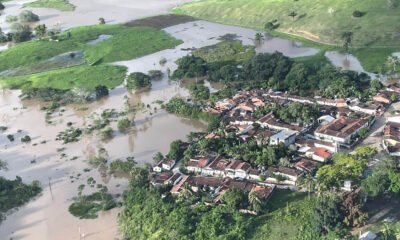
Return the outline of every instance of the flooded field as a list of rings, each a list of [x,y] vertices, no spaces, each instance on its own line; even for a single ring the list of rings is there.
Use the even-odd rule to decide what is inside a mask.
[[[46,24],[49,28],[58,27],[63,29],[68,28],[85,25],[90,25],[97,24],[100,17],[103,17],[107,23],[122,23],[134,19],[166,13],[172,8],[179,4],[192,1],[190,0],[150,0],[146,1],[138,0],[92,0],[88,1],[76,0],[69,0],[69,2],[76,6],[75,11],[63,12],[54,9],[38,8],[23,8],[30,10],[39,15],[42,23]],[[10,25],[5,22],[6,15],[17,15],[19,14],[24,3],[32,2],[35,0],[14,0],[3,3],[6,7],[0,17],[0,26],[4,31],[8,31]]]

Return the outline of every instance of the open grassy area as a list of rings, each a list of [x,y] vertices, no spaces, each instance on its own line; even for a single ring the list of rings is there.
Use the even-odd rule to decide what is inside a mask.
[[[24,7],[41,8],[51,8],[56,9],[62,11],[73,11],[75,8],[76,7],[67,0],[38,0],[33,2],[24,4]]]
[[[21,43],[3,52],[0,52],[0,72],[6,71],[11,72],[15,75],[21,74],[21,76],[5,77],[7,76],[0,77],[0,83],[13,88],[30,87],[50,87],[58,89],[68,89],[78,87],[92,89],[97,85],[101,84],[110,87],[114,87],[121,83],[125,76],[126,69],[120,67],[105,65],[101,64],[133,59],[165,49],[174,47],[182,42],[174,38],[163,31],[147,27],[129,27],[121,25],[97,25],[92,26],[79,27],[71,29],[61,34],[58,41],[40,40],[34,40],[29,42]],[[73,51],[83,53],[84,59],[80,62],[78,58],[76,62],[72,57],[65,62],[55,62],[54,57],[60,58],[60,55]],[[101,34],[113,36],[111,38],[93,45],[86,44],[90,41],[97,39]],[[32,75],[22,76],[23,74],[39,72]],[[82,64],[79,66],[73,66],[78,64]]]
[[[76,88],[82,88],[88,90],[94,90],[97,85],[104,85],[110,88],[116,87],[122,83],[125,77],[126,71],[126,67],[108,65],[102,64],[104,65],[90,66],[86,65],[50,71],[30,75],[11,77],[0,77],[0,83],[4,84],[6,87],[13,88],[50,88],[66,90]]]
[[[276,190],[268,204],[270,212],[271,213],[259,216],[255,221],[254,230],[249,238],[250,239],[281,240],[279,239],[296,239],[296,236],[301,226],[311,218],[313,211],[314,197],[309,200],[306,193],[294,192],[286,190]]]
[[[366,70],[371,71],[379,71],[383,63],[392,52],[400,51],[400,34],[398,24],[400,20],[400,3],[396,0],[386,1],[366,0],[344,1],[339,0],[327,1],[321,1],[303,0],[299,1],[287,0],[205,0],[181,5],[175,9],[175,13],[186,14],[191,16],[216,22],[253,28],[263,30],[267,22],[276,20],[275,24],[280,26],[274,31],[285,38],[298,37],[314,41],[317,47],[321,43],[327,45],[340,46],[344,43],[341,37],[344,32],[353,32],[352,51],[359,59]],[[363,17],[355,17],[351,14],[356,10],[363,13]],[[393,6],[389,6],[389,2],[398,3]],[[296,13],[294,17],[288,15],[292,12]]]

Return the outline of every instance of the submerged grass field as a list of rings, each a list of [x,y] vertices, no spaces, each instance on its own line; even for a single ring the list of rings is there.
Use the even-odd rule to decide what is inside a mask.
[[[51,8],[56,9],[62,11],[73,11],[75,8],[76,7],[67,0],[38,0],[33,2],[24,4],[24,7],[41,8]]]
[[[181,5],[175,9],[174,13],[187,14],[191,16],[216,22],[247,27],[264,30],[267,22],[274,21],[279,27],[275,30],[280,36],[307,39],[314,41],[318,47],[322,43],[327,46],[332,45],[340,48],[343,43],[342,37],[343,32],[353,32],[351,50],[359,59],[367,71],[379,71],[389,55],[393,52],[400,51],[400,31],[399,27],[400,17],[400,2],[395,0],[391,1],[362,0],[348,1],[337,0],[323,1],[303,0],[299,1],[287,0],[204,0]],[[362,13],[362,17],[354,17],[353,12],[357,10]],[[293,12],[295,16],[289,16]]]
[[[42,72],[31,75],[8,77],[0,77],[0,83],[14,88],[29,87],[50,87],[60,89],[68,89],[76,87],[80,87],[91,89],[100,84],[110,87],[114,87],[121,83],[125,76],[126,69],[105,64],[113,62],[133,59],[165,49],[172,48],[181,43],[181,41],[174,38],[163,31],[147,27],[129,27],[121,25],[97,25],[91,26],[79,27],[71,29],[61,34],[58,41],[38,40],[33,40],[29,42],[21,43],[3,52],[0,52],[0,72],[12,69],[22,69],[27,71],[13,71],[17,73],[27,72],[36,66],[41,66]],[[54,70],[54,66],[48,63],[48,59],[73,51],[83,51],[85,63],[80,66]],[[93,45],[86,44],[90,41],[97,39],[101,34],[111,35],[112,37],[106,40]],[[48,69],[43,68],[44,65],[49,65]]]

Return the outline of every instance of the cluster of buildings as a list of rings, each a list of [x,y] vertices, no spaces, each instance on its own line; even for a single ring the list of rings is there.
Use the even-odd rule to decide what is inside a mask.
[[[400,94],[396,90],[390,89],[386,91],[382,91],[373,97],[371,102],[363,103],[355,99],[328,99],[320,97],[302,97],[269,90],[263,90],[241,91],[231,98],[220,101],[213,106],[204,107],[204,111],[217,114],[228,124],[224,128],[225,133],[234,133],[240,142],[256,141],[259,146],[283,145],[294,149],[294,155],[289,158],[287,163],[274,166],[251,166],[248,162],[223,156],[213,153],[208,153],[190,158],[184,166],[187,176],[177,171],[171,171],[175,164],[175,160],[163,160],[153,167],[154,172],[160,173],[154,178],[153,184],[172,185],[171,193],[178,196],[186,187],[195,192],[200,189],[208,191],[216,203],[226,190],[235,187],[245,192],[257,191],[267,200],[271,195],[275,187],[295,187],[306,174],[314,175],[318,168],[330,160],[334,154],[344,147],[351,148],[355,145],[362,135],[366,133],[374,122],[376,117],[385,112],[386,104],[392,104],[393,94]],[[321,113],[319,118],[312,121],[308,125],[284,122],[272,112],[258,118],[256,113],[259,108],[274,104],[288,106],[293,103],[299,103],[307,105],[318,105]],[[391,155],[400,156],[400,115],[389,119],[385,127],[383,144]],[[221,131],[209,133],[203,137],[207,139],[220,139]]]

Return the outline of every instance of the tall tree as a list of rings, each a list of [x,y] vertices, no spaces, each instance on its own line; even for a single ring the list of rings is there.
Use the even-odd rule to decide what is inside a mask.
[[[349,54],[349,47],[351,46],[353,38],[353,32],[343,32],[341,36],[341,37],[343,41],[343,48],[347,54],[348,52]]]

